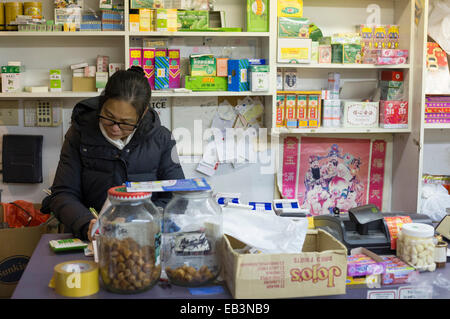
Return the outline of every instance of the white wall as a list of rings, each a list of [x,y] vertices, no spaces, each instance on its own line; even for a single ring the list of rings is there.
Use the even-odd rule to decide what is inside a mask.
[[[435,130],[425,130],[424,140],[423,161],[423,174],[444,175],[450,175],[450,130],[439,130],[433,129]]]

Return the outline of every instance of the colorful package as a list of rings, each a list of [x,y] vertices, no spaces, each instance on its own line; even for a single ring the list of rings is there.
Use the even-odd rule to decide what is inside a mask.
[[[353,277],[362,276],[382,274],[385,270],[385,264],[381,262],[381,263],[377,262],[368,256],[363,254],[354,254],[356,255],[351,255],[347,257],[347,276]]]
[[[381,258],[385,261],[385,271],[382,275],[382,285],[391,285],[408,283],[414,275],[418,274],[414,267],[408,265],[401,260],[395,256],[385,256]]]
[[[294,94],[290,94],[286,95],[286,103],[285,101],[286,109],[286,127],[293,128],[297,128],[298,124],[296,116],[296,95]]]
[[[169,58],[165,56],[156,56],[155,59],[155,89],[157,90],[164,89],[168,89],[169,87]]]
[[[224,77],[228,76],[228,71],[227,66],[228,62],[228,58],[216,58],[216,76],[224,76]]]
[[[152,89],[153,91],[155,88],[155,49],[153,48],[143,48],[143,53],[142,66],[145,74]]]
[[[194,54],[190,56],[190,76],[216,76],[216,61],[214,56],[210,54]]]
[[[297,110],[296,115],[298,122],[299,127],[306,127],[308,126],[307,107],[307,99],[308,99],[307,95],[298,95],[297,98]]]
[[[228,60],[228,91],[249,91],[249,87],[248,74],[249,63],[247,59],[242,59],[238,60]]]
[[[343,126],[345,127],[374,128],[378,127],[379,117],[379,102],[372,102],[350,101],[342,101],[343,109]]]
[[[278,38],[302,38],[309,39],[309,31],[310,23],[309,19],[305,18],[293,17],[278,17]]]
[[[381,65],[392,65],[403,64],[407,62],[407,58],[405,57],[378,57],[376,61],[376,64]]]
[[[303,15],[303,0],[278,0],[277,9],[278,7],[278,17],[302,17]]]
[[[331,63],[332,51],[331,45],[319,45],[318,52],[319,50],[318,55],[319,55],[318,60],[319,63],[324,63],[329,64]]]
[[[178,30],[198,30],[207,29],[209,26],[209,11],[202,11],[182,10],[178,10],[177,15],[177,26]]]
[[[247,32],[269,32],[269,0],[247,0],[247,21],[246,19],[247,27]]]
[[[387,46],[385,47],[392,49],[397,49],[399,45],[399,26],[397,25],[388,25],[387,28],[386,42]]]
[[[387,47],[387,42],[386,44],[387,35],[387,31],[385,26],[383,25],[378,25],[374,27],[373,45],[372,47],[376,49],[388,48]]]
[[[169,67],[169,88],[180,88],[181,77],[180,62],[180,50],[178,49],[168,49]]]
[[[321,100],[319,95],[309,95],[308,98],[308,107],[307,111],[308,117],[308,126],[311,127],[319,127],[320,125],[320,121],[321,115],[320,117],[321,112],[320,111],[320,102]]]
[[[156,27],[157,31],[162,32],[160,31],[175,32],[177,31],[177,9],[157,9],[156,12]]]
[[[227,77],[220,77],[198,76],[185,76],[185,88],[195,91],[227,91]]]
[[[140,48],[134,47],[136,48],[131,48],[129,49],[130,59],[130,67],[133,66],[142,66],[142,49]]]
[[[285,123],[285,99],[286,99],[285,95],[277,95],[276,108],[276,127],[283,127]]]

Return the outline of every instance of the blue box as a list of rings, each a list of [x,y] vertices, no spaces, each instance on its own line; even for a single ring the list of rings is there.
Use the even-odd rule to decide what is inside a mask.
[[[202,191],[211,189],[205,178],[194,178],[192,179],[169,180],[159,181],[151,181],[139,182],[127,181],[125,184],[127,192],[161,192],[184,191]]]
[[[248,71],[249,65],[249,59],[241,59],[239,60],[228,60],[228,91],[233,91],[238,92],[245,91],[249,91]]]
[[[167,57],[162,57],[156,56],[155,59],[155,89],[168,89],[169,87],[169,58]]]

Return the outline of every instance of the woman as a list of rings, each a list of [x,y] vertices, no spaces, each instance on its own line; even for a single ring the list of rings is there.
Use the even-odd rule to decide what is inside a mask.
[[[84,240],[90,239],[89,232],[95,219],[89,211],[90,206],[100,211],[107,197],[107,192],[110,187],[121,185],[126,181],[144,181],[178,179],[184,179],[184,174],[178,160],[175,143],[169,130],[161,125],[158,115],[149,105],[151,96],[151,89],[142,69],[137,66],[125,71],[118,71],[111,76],[101,96],[84,100],[76,105],[72,114],[72,124],[65,137],[55,178],[51,190],[51,195],[43,200],[43,212],[54,212],[59,221],[64,224],[66,232],[72,232],[75,236]],[[156,206],[164,207],[171,198],[171,193],[153,193],[152,200]]]

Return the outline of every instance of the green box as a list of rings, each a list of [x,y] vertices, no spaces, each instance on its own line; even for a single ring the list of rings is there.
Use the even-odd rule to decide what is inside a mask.
[[[279,17],[278,24],[278,36],[281,38],[309,38],[309,31],[310,23],[309,19],[305,18],[287,17]]]
[[[177,13],[177,30],[206,30],[209,26],[209,11],[180,11],[180,9]]]
[[[227,77],[203,76],[185,76],[185,88],[194,91],[227,91],[228,88],[227,83]]]
[[[269,0],[247,0],[247,17],[246,21],[247,25],[247,32],[269,32]]]
[[[190,58],[190,75],[193,76],[216,76],[216,60],[214,56],[213,55],[205,54],[200,54],[196,55],[191,55]]]
[[[343,44],[343,63],[346,64],[352,64],[356,63],[357,64],[362,62],[361,48],[361,44]]]
[[[151,9],[156,8],[155,4],[158,2],[162,2],[161,1],[149,0],[131,0],[130,3],[130,9],[134,9],[147,8]]]
[[[332,57],[331,62],[334,63],[343,63],[343,44],[333,44],[331,45],[332,49]]]
[[[402,81],[379,81],[381,89],[382,88],[399,88],[403,89],[404,82]]]
[[[50,92],[58,92],[62,90],[62,82],[61,70],[59,69],[54,69],[50,70]]]
[[[21,67],[19,66],[2,66],[1,69],[1,73],[20,73],[21,71]]]

